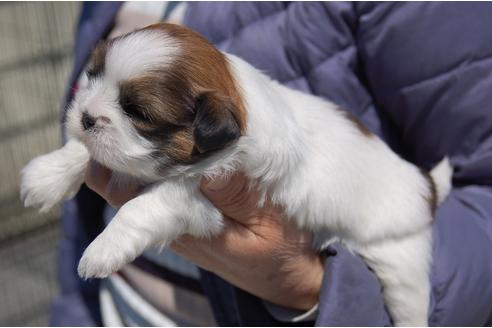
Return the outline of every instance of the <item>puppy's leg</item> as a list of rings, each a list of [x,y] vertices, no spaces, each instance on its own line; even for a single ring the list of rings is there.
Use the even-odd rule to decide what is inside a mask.
[[[100,278],[105,277],[118,270],[143,252],[146,248],[156,245],[166,246],[180,236],[186,233],[199,237],[209,237],[220,232],[223,225],[222,214],[198,191],[198,179],[187,181],[183,180],[163,182],[149,187],[141,194],[124,205],[105,229],[86,249],[79,264],[78,271],[80,276],[85,278],[94,277]]]
[[[65,199],[73,197],[79,189],[83,181],[86,168],[88,164],[90,156],[85,146],[73,138],[67,142],[63,147],[50,153],[35,158],[28,163],[21,173],[21,182],[20,186],[21,198],[25,206],[29,206],[40,207],[41,212],[47,211],[55,205]]]
[[[357,250],[365,259],[368,264],[374,271],[382,284],[385,301],[393,320],[395,326],[428,326],[428,311],[430,295],[430,275],[432,244],[431,227],[423,231],[401,239],[388,241],[364,247]]]

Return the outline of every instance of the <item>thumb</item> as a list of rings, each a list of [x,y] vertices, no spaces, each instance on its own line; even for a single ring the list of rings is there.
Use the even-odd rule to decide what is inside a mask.
[[[104,197],[106,192],[106,188],[111,178],[112,174],[110,170],[93,160],[90,160],[88,167],[85,174],[85,182],[88,187],[100,195]]]
[[[243,223],[247,223],[248,219],[257,214],[258,210],[259,193],[253,188],[251,188],[248,179],[241,173],[237,173],[229,177],[214,178],[213,180],[205,179],[201,184],[201,191],[224,215],[232,219]]]

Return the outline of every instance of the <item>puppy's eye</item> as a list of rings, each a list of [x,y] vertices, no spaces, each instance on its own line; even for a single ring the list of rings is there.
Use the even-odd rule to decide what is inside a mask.
[[[122,108],[125,114],[131,118],[134,118],[142,120],[150,120],[141,106],[130,99],[131,98],[126,97],[124,98],[120,98],[120,105]]]
[[[89,81],[91,81],[95,79],[102,74],[101,73],[101,72],[96,71],[94,68],[90,68],[86,70],[85,74]]]

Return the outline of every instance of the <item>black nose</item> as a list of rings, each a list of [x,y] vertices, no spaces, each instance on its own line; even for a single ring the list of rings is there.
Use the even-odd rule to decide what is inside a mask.
[[[86,112],[85,111],[82,115],[82,119],[81,120],[84,130],[87,130],[91,128],[95,125],[96,121],[97,120]]]

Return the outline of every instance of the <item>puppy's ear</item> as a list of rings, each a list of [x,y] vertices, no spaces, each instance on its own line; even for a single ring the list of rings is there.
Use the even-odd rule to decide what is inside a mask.
[[[236,108],[233,102],[228,98],[214,92],[203,92],[195,99],[195,118],[193,124],[193,133],[196,150],[200,153],[204,153],[215,150],[221,149],[228,145],[239,138],[241,133],[239,124],[234,114]]]

